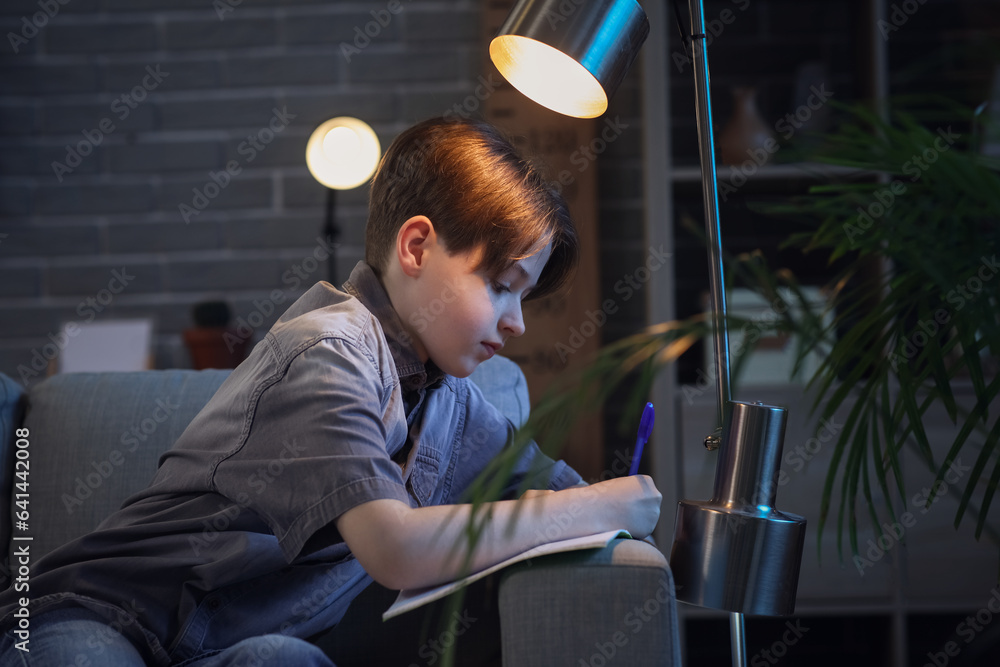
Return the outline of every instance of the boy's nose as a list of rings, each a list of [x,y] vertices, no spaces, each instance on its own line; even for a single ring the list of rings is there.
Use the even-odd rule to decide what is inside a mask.
[[[515,306],[510,308],[501,321],[502,328],[508,332],[510,336],[518,337],[524,334],[525,328],[522,310],[519,303]]]

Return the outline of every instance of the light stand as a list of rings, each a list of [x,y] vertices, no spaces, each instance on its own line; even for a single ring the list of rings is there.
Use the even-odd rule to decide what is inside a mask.
[[[705,438],[706,447],[720,449],[712,500],[679,502],[670,562],[677,586],[677,598],[683,602],[730,612],[733,665],[746,666],[744,613],[784,616],[793,612],[806,523],[803,518],[775,510],[776,479],[783,446],[786,411],[779,407],[731,400],[730,367],[716,173],[711,116],[710,86],[702,0],[690,0],[697,114],[714,327],[719,431]],[[519,0],[489,46],[492,60],[511,84],[539,103],[561,113],[582,117],[601,115],[650,30],[644,12],[634,0],[576,0],[572,3],[550,0]]]
[[[713,497],[708,502],[684,500],[678,504],[670,563],[678,584],[678,600],[695,605],[729,611],[733,666],[740,667],[747,665],[744,614],[785,615],[793,613],[806,524],[805,518],[776,511],[775,506],[778,466],[781,459],[786,418],[785,408],[732,401],[726,301],[725,297],[709,74],[702,0],[689,0],[698,132],[709,259],[711,311],[713,316],[717,387],[718,422],[722,427],[721,437],[713,433],[704,440],[709,449],[719,448]]]
[[[336,223],[335,217],[336,205],[336,188],[327,188],[326,211],[323,232],[323,237],[331,250],[327,261],[328,277],[328,282],[335,286],[339,284],[337,281],[337,266],[335,250],[338,248],[338,242],[340,230]]]

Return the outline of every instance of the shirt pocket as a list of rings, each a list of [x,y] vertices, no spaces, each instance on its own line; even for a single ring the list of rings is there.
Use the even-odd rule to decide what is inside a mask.
[[[440,465],[437,459],[422,453],[418,451],[410,477],[410,483],[411,491],[420,506],[429,506],[437,503],[436,495],[440,476]]]

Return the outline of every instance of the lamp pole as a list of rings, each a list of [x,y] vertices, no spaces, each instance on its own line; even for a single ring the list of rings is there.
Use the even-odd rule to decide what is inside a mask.
[[[715,357],[717,368],[716,379],[718,407],[718,427],[723,424],[727,405],[731,399],[730,370],[730,355],[726,315],[727,311],[722,256],[721,233],[718,212],[718,193],[711,106],[710,81],[702,0],[689,0],[692,25],[692,42],[698,134],[707,238],[711,308],[713,316]]]
[[[336,247],[339,234],[339,229],[336,224],[335,216],[336,204],[336,189],[327,187],[327,199],[325,221],[323,229],[323,236],[330,248],[327,262],[328,282],[335,287],[338,287],[337,276],[337,268]]]
[[[719,445],[719,436],[731,398],[730,356],[724,274],[722,257],[721,230],[718,213],[718,194],[710,84],[703,4],[702,0],[689,0],[692,33],[690,37],[692,45],[700,161],[702,174],[703,196],[707,237],[711,311],[713,320],[717,400],[717,431],[706,438],[706,445],[713,449]],[[731,655],[733,667],[746,667],[746,642],[744,616],[739,612],[730,612]]]

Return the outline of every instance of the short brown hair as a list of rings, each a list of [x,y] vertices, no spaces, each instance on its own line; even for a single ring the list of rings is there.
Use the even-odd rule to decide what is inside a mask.
[[[553,252],[529,298],[538,298],[554,291],[567,280],[578,259],[578,239],[565,200],[516,149],[498,129],[482,121],[454,117],[425,120],[400,134],[388,148],[372,181],[366,236],[366,262],[381,275],[403,223],[414,215],[428,216],[449,254],[484,249],[478,269],[492,276],[500,275],[518,260],[530,256],[551,240]]]

